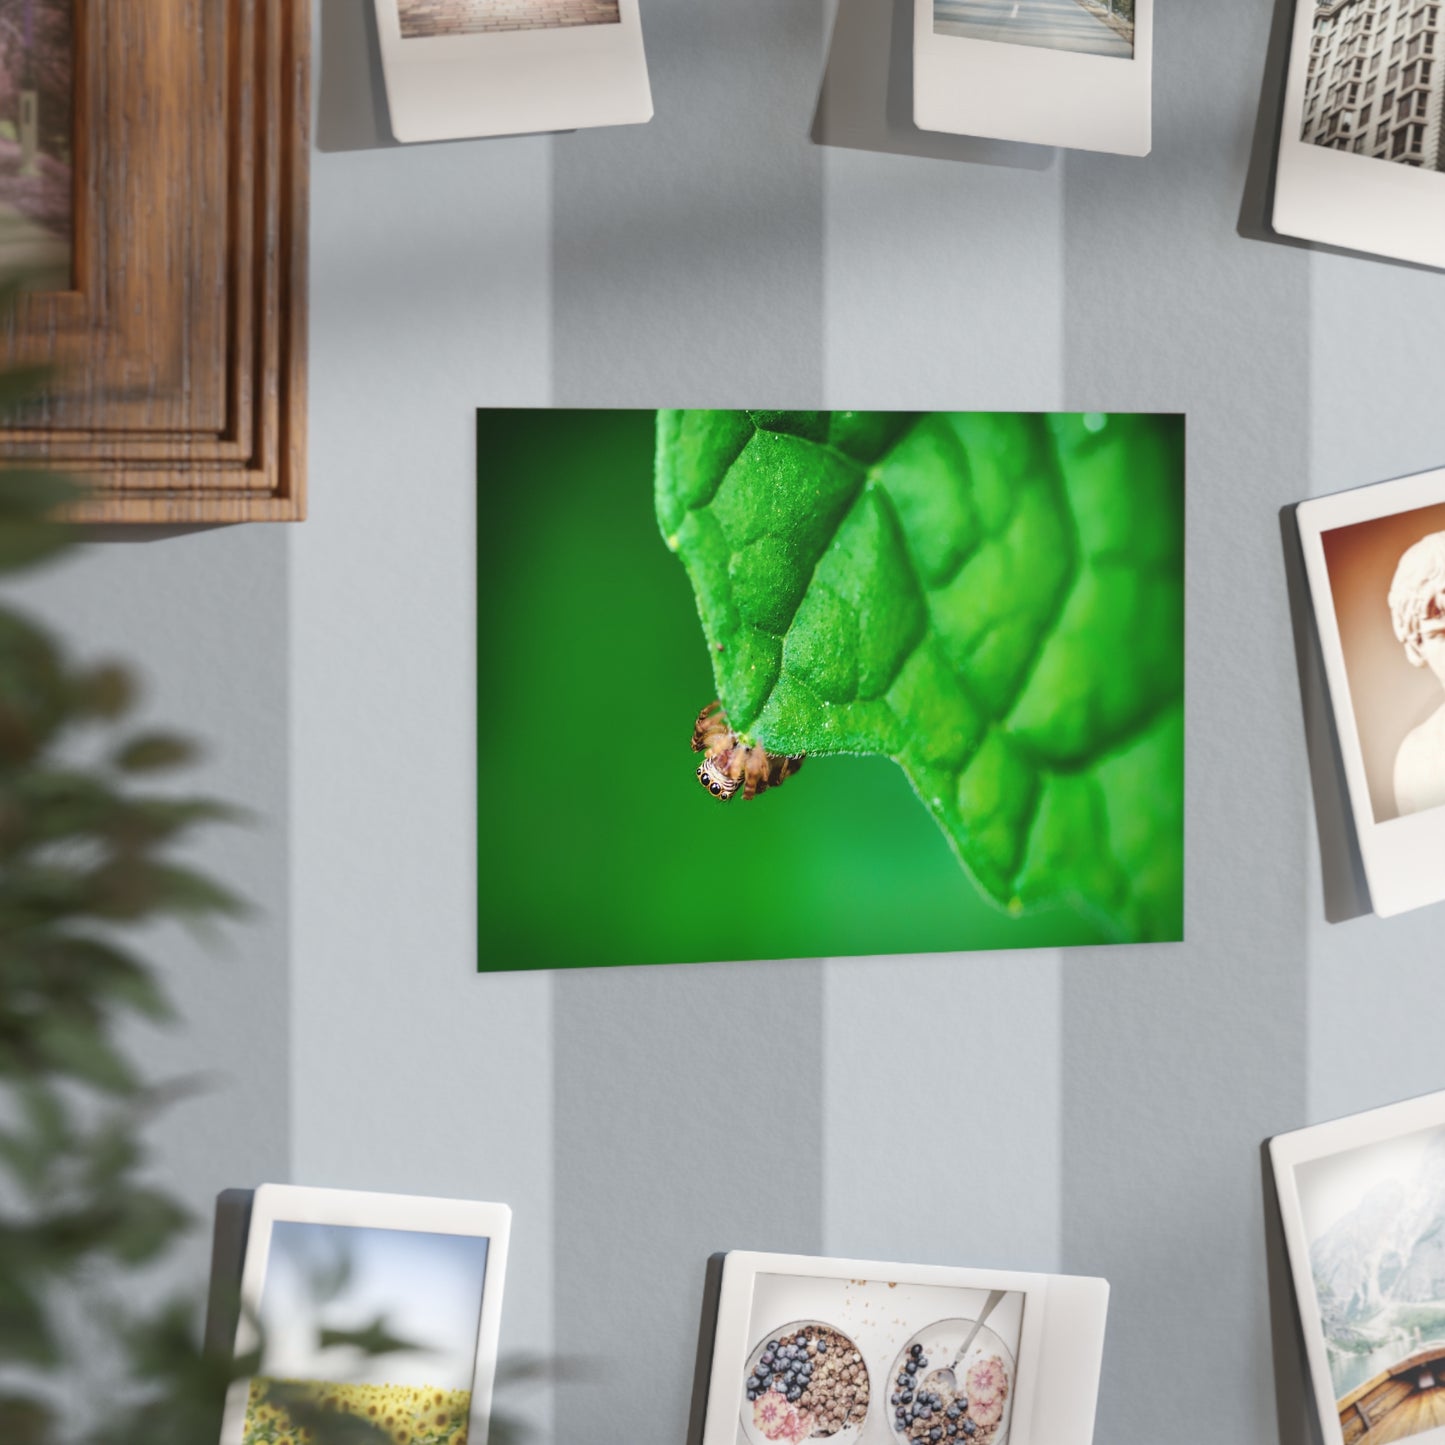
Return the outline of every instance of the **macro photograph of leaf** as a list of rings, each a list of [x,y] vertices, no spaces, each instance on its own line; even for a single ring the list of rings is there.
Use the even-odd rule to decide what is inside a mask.
[[[478,731],[480,968],[497,969],[1169,941],[1182,937],[1183,759],[1183,417],[1162,415],[702,411],[479,413]]]

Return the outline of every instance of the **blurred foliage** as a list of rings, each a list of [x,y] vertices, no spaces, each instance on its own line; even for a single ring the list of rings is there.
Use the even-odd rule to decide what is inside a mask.
[[[661,411],[658,416],[657,510],[663,536],[692,581],[717,691],[734,729],[774,753],[892,757],[979,888],[1013,915],[1060,903],[1095,916],[1118,942],[1182,937],[1183,757],[1183,426],[1181,416],[980,413]]]
[[[171,1092],[146,1081],[118,1045],[117,1035],[128,1016],[165,1024],[173,1013],[153,970],[128,940],[140,928],[169,918],[198,923],[242,911],[233,893],[171,856],[197,827],[236,815],[217,801],[156,790],[153,782],[194,759],[195,745],[166,731],[137,728],[130,720],[137,693],[131,673],[115,663],[82,664],[39,621],[0,603],[0,1245],[0,1360],[29,1367],[0,1388],[0,1437],[9,1445],[43,1445],[80,1438],[134,1445],[215,1439],[218,1405],[233,1365],[205,1359],[197,1346],[196,1309],[183,1301],[167,1302],[147,1316],[125,1309],[126,1281],[163,1256],[190,1222],[183,1206],[145,1178],[144,1124]],[[52,519],[55,509],[84,495],[80,484],[42,468],[10,467],[0,472],[0,578],[49,562],[73,541],[74,529]],[[133,1411],[106,1405],[103,1425],[82,1424],[91,1340],[81,1342],[65,1301],[113,1338],[136,1391]],[[0,378],[0,420],[8,420],[44,379],[33,371],[13,371]]]
[[[133,725],[136,683],[123,665],[81,663],[39,621],[0,601],[0,1368],[0,1442],[9,1445],[214,1445],[228,1384],[256,1373],[260,1360],[209,1357],[202,1349],[197,1300],[177,1297],[147,1309],[137,1304],[146,1269],[161,1260],[193,1222],[184,1207],[148,1177],[143,1127],[177,1091],[146,1080],[119,1045],[118,1034],[131,1019],[168,1024],[174,1013],[155,969],[133,944],[140,931],[169,920],[197,926],[245,912],[236,894],[173,856],[198,828],[240,816],[225,803],[154,787],[198,756],[193,741],[166,730]],[[49,561],[73,543],[75,529],[52,520],[55,509],[85,494],[78,483],[41,468],[0,469],[0,581]],[[297,1425],[315,1445],[393,1445],[383,1429],[296,1401]],[[9,420],[44,379],[34,372],[0,374],[0,425]],[[400,1344],[379,1320],[373,1331],[347,1342],[362,1355],[393,1352]],[[513,1422],[493,1418],[493,1445],[519,1437]],[[15,288],[0,292],[0,313],[8,310]]]

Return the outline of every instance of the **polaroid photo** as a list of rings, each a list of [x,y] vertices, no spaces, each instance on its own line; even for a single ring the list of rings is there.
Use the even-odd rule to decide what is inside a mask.
[[[1272,226],[1281,234],[1432,266],[1445,267],[1445,128],[1441,128],[1445,77],[1439,0],[1297,0],[1275,182]]]
[[[1301,503],[1296,513],[1359,846],[1375,912],[1387,917],[1445,898],[1445,667],[1445,473],[1442,469]]]
[[[698,1366],[708,1370],[705,1405],[694,1414],[693,1445],[801,1445],[805,1441],[828,1441],[832,1445],[1087,1445],[1092,1439],[1109,1285],[1098,1279],[732,1251],[722,1257],[715,1325]]]
[[[1152,0],[914,0],[914,121],[920,129],[1140,156],[1151,150]]]
[[[1445,1177],[1445,1093],[1438,1093],[1273,1138],[1270,1145],[1284,1232],[1324,1445],[1376,1445],[1385,1441],[1435,1445],[1445,1442]]]
[[[395,139],[405,142],[546,132],[647,122],[654,114],[637,0],[374,0],[391,122]]]
[[[260,1349],[259,1374],[231,1385],[226,1402],[220,1445],[265,1445],[283,1438],[308,1438],[301,1432],[331,1411],[380,1423],[398,1440],[428,1441],[438,1445],[486,1445],[510,1223],[510,1208],[499,1204],[263,1184],[254,1194],[241,1281],[241,1315],[234,1342],[237,1357]],[[375,1352],[387,1338],[399,1348]]]

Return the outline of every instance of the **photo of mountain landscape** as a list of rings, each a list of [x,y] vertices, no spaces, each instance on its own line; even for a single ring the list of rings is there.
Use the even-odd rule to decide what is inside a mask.
[[[1445,1424],[1445,1384],[1436,1385],[1436,1373],[1445,1374],[1436,1357],[1445,1357],[1445,1128],[1439,1126],[1298,1164],[1296,1178],[1332,1383],[1346,1439],[1404,1439]],[[1394,1419],[1388,1434],[1380,1433],[1383,1417],[1408,1404],[1411,1422]]]

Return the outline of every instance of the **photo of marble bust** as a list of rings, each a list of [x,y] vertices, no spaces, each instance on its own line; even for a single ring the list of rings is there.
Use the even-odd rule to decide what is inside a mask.
[[[1397,565],[1388,598],[1393,629],[1412,667],[1427,669],[1445,691],[1445,530],[1430,534],[1404,551]],[[1434,711],[1407,734],[1396,753],[1393,777],[1396,808],[1402,816],[1445,805],[1445,694]]]
[[[1330,591],[1373,821],[1378,825],[1445,806],[1445,503],[1379,516],[1321,532],[1320,538],[1328,571]]]

